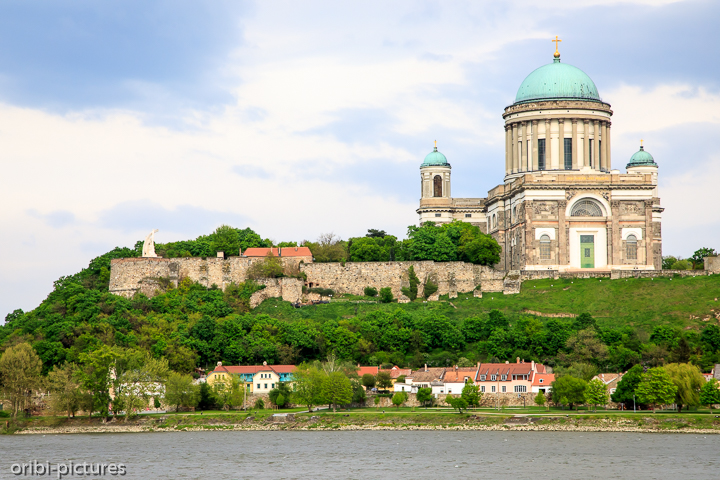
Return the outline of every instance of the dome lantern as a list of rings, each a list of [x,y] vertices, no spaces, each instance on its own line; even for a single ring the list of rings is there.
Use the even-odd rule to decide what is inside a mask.
[[[437,141],[435,141],[435,145],[434,150],[427,155],[424,159],[423,163],[421,164],[421,168],[425,167],[434,166],[443,166],[450,167],[450,166],[445,155],[438,151],[437,146]]]
[[[628,169],[634,167],[656,167],[658,166],[653,157],[650,153],[645,151],[641,139],[641,145],[639,151],[632,155],[629,162],[626,167]]]

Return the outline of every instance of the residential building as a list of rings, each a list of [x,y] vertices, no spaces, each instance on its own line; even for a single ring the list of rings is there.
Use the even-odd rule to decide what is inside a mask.
[[[383,372],[389,372],[393,385],[397,381],[398,377],[403,376],[407,377],[407,376],[412,374],[412,370],[408,368],[408,369],[399,368],[399,367],[395,365],[390,369],[382,369],[378,371]]]
[[[267,393],[276,387],[278,383],[283,382],[291,383],[294,380],[292,375],[295,371],[297,367],[293,365],[269,365],[264,361],[263,365],[245,366],[224,366],[219,361],[217,366],[207,377],[207,384],[212,385],[217,381],[228,381],[235,377],[240,379],[243,383],[248,393]]]
[[[533,391],[533,380],[537,374],[542,375],[538,378],[538,387],[543,384],[542,388],[549,389],[549,385],[555,377],[542,376],[547,373],[544,365],[535,363],[534,361],[527,363],[523,360],[517,358],[516,363],[483,363],[479,364],[477,377],[475,382],[480,388],[480,392],[485,394],[500,393],[510,393],[519,394]]]
[[[452,369],[448,369],[445,373],[443,379],[444,389],[444,393],[457,395],[461,394],[464,387],[468,384],[475,384],[478,373],[478,366],[472,367],[460,367],[456,366]]]
[[[610,395],[616,391],[618,383],[626,372],[622,373],[602,373],[595,376],[590,380],[598,379],[602,381],[607,387],[608,393]]]
[[[301,260],[304,263],[313,263],[313,257],[309,247],[286,247],[280,248],[274,247],[272,248],[249,248],[242,252],[241,256],[246,257],[256,258],[258,257],[263,258],[269,255],[275,256],[287,259],[297,260],[298,264]]]

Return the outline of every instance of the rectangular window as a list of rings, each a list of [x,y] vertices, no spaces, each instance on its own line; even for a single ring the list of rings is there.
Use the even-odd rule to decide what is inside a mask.
[[[497,379],[496,375],[491,375],[491,381],[496,381],[496,377]]]
[[[602,140],[599,140],[598,143],[598,167],[601,167],[602,165]]]
[[[481,386],[481,392],[483,392],[484,394],[485,390],[485,386]]]
[[[506,381],[507,379],[507,375],[502,375],[501,377],[501,381]]]
[[[260,389],[261,387],[261,385],[259,384],[257,384],[257,389]]]
[[[471,218],[472,215],[470,214],[465,214],[465,218]]]
[[[440,213],[436,213],[435,216],[436,217],[441,217],[441,214]]]
[[[491,387],[491,392],[494,393],[496,391],[496,387],[494,386]]]
[[[564,138],[564,169],[568,170],[572,169],[572,138]]]
[[[502,386],[502,392],[505,393],[506,393],[506,386]]]
[[[273,384],[275,383],[271,384],[271,388],[275,389],[273,388],[275,388],[275,384]]]
[[[546,165],[545,156],[545,139],[538,139],[538,169],[541,170],[545,170],[545,163]]]
[[[267,389],[267,384],[264,384],[264,388]]]
[[[514,388],[514,392],[517,393],[526,393],[527,390],[525,385],[516,385]]]
[[[481,381],[486,381],[486,375],[481,375],[480,378]]]

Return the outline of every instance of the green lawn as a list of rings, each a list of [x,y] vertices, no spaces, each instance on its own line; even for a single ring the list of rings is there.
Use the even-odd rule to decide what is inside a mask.
[[[458,319],[489,312],[495,308],[510,314],[521,314],[529,310],[546,314],[555,313],[577,314],[587,312],[594,316],[602,327],[611,327],[629,325],[650,330],[656,325],[665,324],[684,328],[688,326],[699,327],[716,321],[715,315],[720,313],[720,275],[709,276],[644,279],[587,279],[537,280],[524,282],[520,294],[485,293],[481,299],[475,298],[470,294],[461,294],[450,302],[446,296],[438,302],[424,302],[420,300],[407,304],[358,303],[363,297],[338,298],[329,304],[310,306],[295,310],[289,303],[274,299],[266,301],[255,310],[255,314],[265,313],[278,318],[282,317],[325,319],[349,318],[376,310],[392,310],[399,308],[414,311],[423,309],[434,310],[448,317]]]

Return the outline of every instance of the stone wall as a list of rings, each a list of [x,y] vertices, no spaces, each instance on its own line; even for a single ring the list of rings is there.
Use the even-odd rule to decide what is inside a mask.
[[[716,256],[712,257],[704,257],[704,268],[706,272],[720,273],[720,256]]]
[[[512,407],[523,406],[535,406],[534,399],[537,394],[529,392],[524,394],[510,393],[484,393],[481,398],[480,407],[493,407],[498,406],[503,407],[514,406]],[[376,406],[374,402],[377,395],[368,394],[365,403],[365,407],[378,407],[381,409],[390,409],[395,408],[391,401],[391,397],[380,397],[380,403]],[[408,400],[402,405],[405,407],[419,407],[422,405],[417,400],[415,393],[408,393]],[[445,402],[446,394],[438,394],[434,399],[434,406],[447,407],[449,405]],[[452,395],[456,397],[459,395]]]
[[[281,298],[292,303],[300,302],[302,298],[302,293],[303,281],[296,278],[279,278],[275,279],[265,279],[258,281],[267,287],[252,294],[250,301],[250,307],[255,308],[268,298]]]

